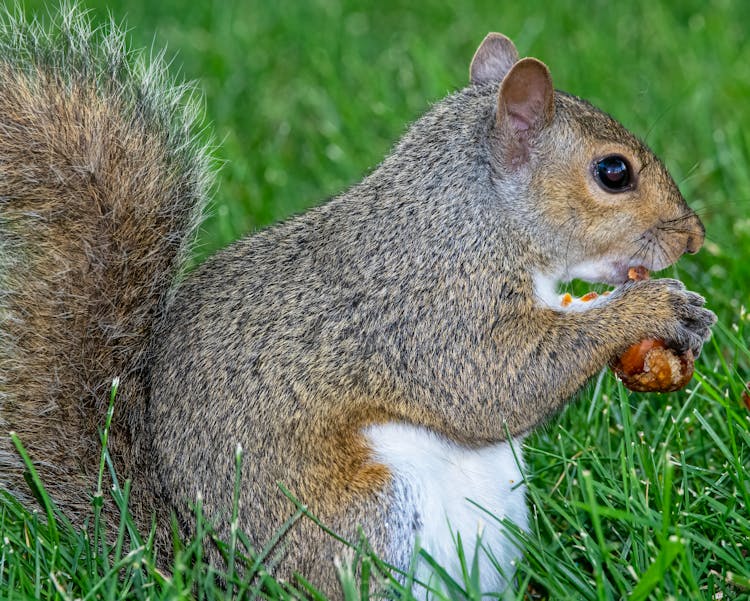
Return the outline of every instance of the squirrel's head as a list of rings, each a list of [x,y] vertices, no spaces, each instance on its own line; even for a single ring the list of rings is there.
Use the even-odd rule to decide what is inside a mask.
[[[495,85],[496,106],[489,144],[498,190],[514,189],[517,197],[511,203],[511,210],[520,214],[520,226],[536,228],[530,234],[539,241],[550,276],[565,280],[576,278],[615,285],[627,281],[628,267],[642,265],[651,270],[662,269],[673,263],[685,252],[696,253],[702,245],[705,233],[701,221],[688,206],[663,164],[646,146],[616,121],[585,101],[554,89],[548,68],[535,58],[519,59],[513,43],[502,34],[490,33],[477,50],[470,67],[471,85]]]

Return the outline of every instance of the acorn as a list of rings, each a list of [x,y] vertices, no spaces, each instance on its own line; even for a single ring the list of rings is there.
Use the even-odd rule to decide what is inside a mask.
[[[692,378],[694,370],[694,357],[692,351],[688,349],[685,353],[679,354],[674,350],[667,347],[663,341],[656,339],[646,339],[630,347],[616,360],[610,366],[628,389],[639,392],[672,392],[685,387]]]

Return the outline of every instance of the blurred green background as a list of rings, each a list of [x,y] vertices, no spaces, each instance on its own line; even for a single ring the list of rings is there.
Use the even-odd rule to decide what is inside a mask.
[[[690,260],[690,264],[711,266],[722,283],[733,271],[721,258],[731,249],[750,249],[748,141],[745,125],[750,123],[750,3],[730,0],[661,2],[642,0],[620,3],[608,1],[514,2],[489,1],[459,2],[382,0],[376,3],[324,0],[300,2],[173,0],[126,0],[105,2],[85,1],[97,21],[112,17],[128,25],[134,47],[167,48],[176,74],[196,82],[205,94],[207,121],[219,145],[216,155],[223,164],[212,210],[203,232],[200,251],[204,255],[245,234],[321,201],[355,182],[380,161],[408,125],[434,101],[465,84],[472,53],[488,30],[502,31],[514,40],[522,53],[542,58],[549,66],[557,87],[593,101],[642,137],[668,164],[689,202],[705,216],[711,241],[706,259]],[[22,3],[31,12],[45,13],[47,3],[35,0]],[[694,270],[685,266],[696,277],[709,268]],[[747,291],[746,279],[734,281]]]

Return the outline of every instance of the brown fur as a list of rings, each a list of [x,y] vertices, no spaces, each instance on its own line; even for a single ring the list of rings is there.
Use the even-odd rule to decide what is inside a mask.
[[[619,352],[641,338],[655,337],[699,350],[714,318],[700,299],[673,280],[653,280],[624,285],[600,309],[566,314],[540,305],[534,297],[533,276],[613,253],[624,260],[665,265],[701,245],[703,228],[656,157],[618,123],[580,99],[553,90],[546,66],[532,58],[519,61],[511,42],[493,33],[474,57],[471,85],[441,101],[412,126],[388,158],[364,181],[330,202],[241,241],[216,254],[167,295],[203,189],[202,153],[175,156],[178,144],[161,121],[140,113],[128,94],[99,77],[60,74],[43,63],[24,70],[5,62],[0,85],[0,207],[3,230],[3,288],[2,419],[22,435],[61,505],[73,515],[86,509],[109,380],[121,375],[123,392],[112,447],[118,470],[136,478],[137,513],[143,519],[152,508],[159,513],[159,533],[167,533],[166,511],[174,510],[185,532],[192,532],[192,502],[198,497],[223,534],[229,533],[237,444],[244,450],[239,524],[260,549],[295,509],[278,490],[279,481],[336,531],[354,541],[361,530],[389,563],[407,568],[417,516],[404,515],[391,473],[373,459],[362,429],[374,424],[401,422],[421,426],[465,446],[481,447],[530,430],[557,411]],[[337,589],[332,560],[343,548],[308,520],[302,520],[279,542],[277,576],[290,577],[295,569],[330,593]],[[614,196],[604,191],[591,178],[592,161],[616,151],[638,168],[638,187]],[[19,471],[5,440],[3,485],[21,491]]]
[[[0,287],[0,333],[0,484],[23,499],[27,497],[21,465],[5,432],[16,431],[29,452],[53,498],[75,519],[88,513],[99,462],[99,429],[103,426],[112,378],[122,378],[109,445],[120,477],[135,478],[137,490],[131,510],[147,527],[152,513],[161,511],[148,458],[143,462],[141,443],[147,430],[142,421],[147,384],[145,368],[150,362],[145,347],[177,273],[203,199],[207,171],[202,150],[176,150],[178,144],[191,144],[189,113],[162,114],[180,88],[165,89],[158,62],[140,75],[118,42],[120,33],[96,36],[72,52],[72,45],[88,37],[89,24],[73,11],[61,17],[62,36],[48,55],[38,28],[6,13],[4,27],[19,36],[3,39],[0,60]],[[36,36],[38,47],[31,49],[19,42]]]

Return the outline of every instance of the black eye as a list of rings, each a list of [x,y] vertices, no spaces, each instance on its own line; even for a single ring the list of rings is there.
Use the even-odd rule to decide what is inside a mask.
[[[594,164],[594,173],[597,180],[606,191],[613,192],[620,192],[630,188],[631,176],[631,169],[628,163],[622,156],[616,155],[610,155],[600,160]]]

